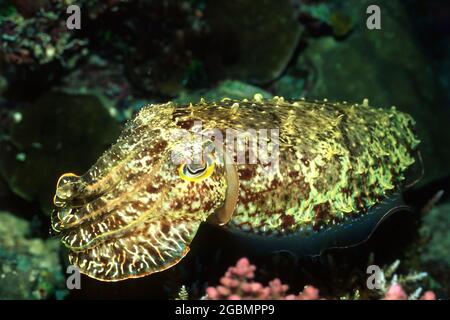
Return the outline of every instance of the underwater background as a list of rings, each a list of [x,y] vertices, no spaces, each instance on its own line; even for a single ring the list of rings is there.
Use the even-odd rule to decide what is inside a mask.
[[[366,287],[367,265],[382,266],[387,279],[401,285],[394,294],[402,298],[405,291],[411,298],[419,298],[427,289],[441,299],[448,299],[450,292],[450,128],[450,2],[443,0],[380,0],[375,3],[381,8],[381,30],[368,30],[366,9],[373,1],[255,0],[105,0],[0,0],[0,299],[133,299],[199,299],[203,297],[244,298],[254,297],[281,298],[300,292],[302,297],[336,299],[379,299],[393,294],[389,287],[379,293]],[[173,268],[147,277],[114,283],[102,282],[83,276],[80,290],[68,290],[66,284],[67,252],[63,245],[48,232],[57,178],[66,172],[84,173],[117,138],[124,124],[144,105],[172,101],[183,103],[196,102],[202,97],[209,100],[252,98],[257,92],[267,97],[277,96],[338,101],[360,102],[367,97],[371,105],[384,108],[395,106],[416,119],[425,174],[410,197],[412,202],[424,204],[432,200],[436,190],[444,190],[444,195],[421,216],[402,214],[394,215],[382,224],[367,242],[350,249],[329,251],[318,257],[293,257],[288,254],[254,256],[229,244],[226,233],[204,225],[193,242],[190,254]],[[71,3],[81,7],[81,30],[68,30],[66,9]],[[233,292],[235,277],[252,284],[247,291]],[[224,273],[237,263],[224,278]]]

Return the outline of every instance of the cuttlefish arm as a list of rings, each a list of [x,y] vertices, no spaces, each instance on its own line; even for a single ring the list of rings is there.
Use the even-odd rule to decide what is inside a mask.
[[[167,269],[178,263],[189,251],[189,244],[195,236],[204,219],[191,217],[181,217],[177,219],[171,219],[166,216],[165,220],[154,220],[148,221],[136,228],[125,231],[123,235],[117,236],[89,249],[80,251],[72,251],[69,256],[70,263],[79,266],[82,272],[94,278],[106,281],[115,281],[130,278],[141,277],[155,272],[159,272]],[[236,167],[232,164],[226,165],[227,191],[224,205],[213,214],[209,216],[208,222],[219,225],[223,225],[229,222],[234,212],[239,194],[239,180]]]
[[[69,262],[78,267],[81,272],[93,278],[105,281],[116,281],[144,276],[156,272],[162,271],[178,263],[189,251],[189,245],[196,233],[201,223],[206,219],[207,215],[201,216],[181,212],[175,215],[165,213],[166,193],[163,187],[158,190],[158,166],[150,172],[134,172],[134,179],[122,179],[108,192],[82,205],[70,206],[74,202],[69,199],[65,205],[56,208],[53,218],[53,226],[65,246],[70,250],[69,255]],[[69,182],[73,185],[77,181],[73,179]],[[64,188],[60,181],[59,187]]]
[[[235,166],[230,162],[225,165],[216,164],[214,172],[210,178],[194,183],[180,179],[175,168],[169,161],[172,151],[169,140],[157,136],[158,130],[141,130],[137,135],[121,137],[115,145],[103,155],[95,165],[83,177],[68,173],[58,180],[55,198],[55,209],[52,215],[52,230],[69,250],[69,261],[90,277],[104,281],[116,281],[144,276],[167,269],[179,262],[189,252],[189,245],[195,236],[201,224],[210,218],[216,224],[223,224],[229,221],[236,205],[239,187],[238,177]]]
[[[71,251],[69,255],[70,263],[79,267],[81,272],[93,278],[104,281],[117,281],[132,278],[136,278],[167,269],[178,263],[189,252],[189,244],[197,232],[201,220],[176,219],[163,221],[147,221],[134,230],[125,233],[119,238],[113,238],[98,245],[82,251]]]

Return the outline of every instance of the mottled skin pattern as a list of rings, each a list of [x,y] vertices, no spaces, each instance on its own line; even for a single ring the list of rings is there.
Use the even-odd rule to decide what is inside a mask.
[[[410,116],[396,110],[375,109],[368,106],[368,101],[357,105],[342,103],[288,101],[277,97],[267,100],[256,94],[254,99],[238,101],[227,99],[217,102],[202,101],[193,105],[177,105],[170,103],[144,107],[126,127],[115,145],[103,155],[89,171],[80,177],[72,174],[63,175],[58,182],[54,203],[56,208],[52,217],[52,227],[71,251],[70,261],[91,277],[106,281],[113,281],[142,276],[166,269],[177,263],[188,252],[190,243],[203,221],[214,221],[214,214],[226,204],[228,182],[223,157],[216,153],[211,154],[215,164],[212,174],[201,181],[186,181],[180,177],[179,166],[171,162],[171,153],[178,152],[184,156],[178,148],[182,142],[171,135],[171,128],[193,129],[194,121],[202,121],[203,130],[218,128],[224,133],[229,128],[245,131],[249,129],[280,129],[279,165],[276,171],[263,171],[264,164],[233,164],[238,172],[238,196],[231,219],[222,227],[263,235],[277,235],[290,234],[303,228],[319,229],[324,225],[341,222],[347,218],[362,214],[391,193],[401,190],[406,171],[415,161],[413,155],[419,142],[413,132],[414,121]],[[236,160],[236,153],[229,156]]]

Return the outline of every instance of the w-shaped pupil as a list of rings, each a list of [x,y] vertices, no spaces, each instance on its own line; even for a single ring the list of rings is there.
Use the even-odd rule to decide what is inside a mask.
[[[206,170],[207,165],[205,164],[207,163],[202,163],[204,164],[191,164],[186,166],[186,168],[189,173],[193,175],[197,175],[201,173]]]

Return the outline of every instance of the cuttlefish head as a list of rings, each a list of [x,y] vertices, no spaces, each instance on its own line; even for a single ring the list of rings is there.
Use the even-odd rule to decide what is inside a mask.
[[[207,221],[218,224],[226,224],[231,217],[236,204],[238,191],[238,180],[235,167],[228,157],[217,150],[213,141],[206,139],[191,141],[170,136],[165,129],[145,129],[133,128],[124,132],[115,145],[103,155],[91,169],[83,175],[65,174],[58,180],[54,199],[55,209],[52,215],[52,228],[69,250],[70,263],[78,267],[83,274],[104,281],[115,281],[139,277],[167,269],[180,261],[189,252],[189,245],[202,222]]]

